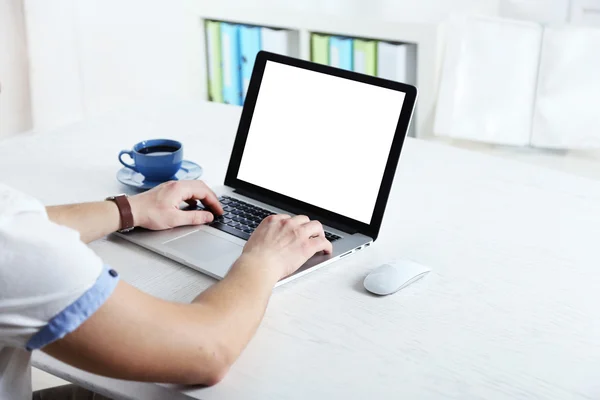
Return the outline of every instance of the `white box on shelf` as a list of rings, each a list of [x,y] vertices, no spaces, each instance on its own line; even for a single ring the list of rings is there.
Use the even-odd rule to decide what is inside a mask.
[[[568,21],[570,0],[500,0],[500,17],[523,20],[538,22],[545,24],[551,24],[564,23]]]
[[[586,26],[593,26],[600,27],[600,0],[571,0],[570,22],[575,25]]]
[[[600,148],[600,116],[597,108],[600,103],[600,81],[597,76],[600,69],[600,29],[581,27],[565,26],[545,29],[539,74],[537,96],[535,109],[531,144],[536,147],[569,149],[579,149]]]
[[[529,144],[538,65],[543,30],[539,24],[517,21],[510,21],[494,18],[466,17],[453,19],[449,26],[445,58],[438,100],[434,131],[436,135],[499,144],[524,146]]]

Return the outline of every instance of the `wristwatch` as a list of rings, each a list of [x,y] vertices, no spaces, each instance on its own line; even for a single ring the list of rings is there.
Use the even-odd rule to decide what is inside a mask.
[[[119,194],[121,195],[111,196],[106,198],[105,201],[113,201],[117,206],[119,211],[121,224],[118,233],[126,233],[131,231],[135,228],[134,221],[131,206],[129,202],[126,194]]]

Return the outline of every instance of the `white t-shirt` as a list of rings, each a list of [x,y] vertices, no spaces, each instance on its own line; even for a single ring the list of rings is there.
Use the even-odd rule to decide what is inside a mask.
[[[31,399],[32,394],[31,379],[31,351],[41,348],[75,330],[101,306],[112,293],[118,281],[118,275],[103,264],[100,258],[80,240],[79,233],[73,230],[53,223],[49,220],[43,205],[34,199],[0,184],[0,399]]]

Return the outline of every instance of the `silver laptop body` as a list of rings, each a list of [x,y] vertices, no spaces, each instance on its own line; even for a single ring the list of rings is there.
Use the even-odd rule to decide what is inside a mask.
[[[258,222],[256,217],[252,222],[248,213],[258,212],[259,217],[266,212],[293,215],[303,214],[320,221],[333,244],[333,253],[329,255],[317,254],[310,259],[294,274],[281,280],[278,286],[370,246],[377,238],[404,140],[412,117],[417,95],[416,87],[262,51],[257,56],[224,185],[213,189],[222,201],[243,208],[233,220],[225,218],[229,225],[225,226],[222,221],[211,225],[182,227],[164,231],[134,230],[128,233],[116,233],[122,238],[217,279],[224,278],[232,265],[241,254],[247,238]],[[382,161],[377,174],[367,175],[363,182],[374,182],[370,185],[361,185],[360,181],[356,182],[356,191],[365,186],[373,187],[372,202],[356,203],[355,208],[365,208],[365,210],[353,210],[353,216],[345,215],[306,201],[304,193],[300,194],[301,199],[262,186],[253,181],[267,182],[268,178],[259,174],[252,178],[252,171],[242,175],[243,168],[254,170],[261,167],[244,167],[245,158],[249,157],[248,140],[260,133],[252,133],[253,120],[260,128],[271,119],[270,114],[282,114],[269,108],[261,114],[261,107],[278,107],[282,99],[276,98],[272,104],[264,97],[281,86],[281,82],[304,79],[311,83],[313,79],[329,79],[334,87],[345,88],[351,92],[366,90],[359,98],[369,95],[378,96],[390,96],[382,107],[372,109],[371,114],[383,113],[379,120],[389,120],[385,134],[389,137],[389,145],[381,146]],[[329,192],[320,200],[321,204],[346,189],[343,185],[336,188],[335,182],[321,191]],[[336,165],[342,175],[339,181],[346,181],[355,173],[349,165]],[[310,178],[289,182],[289,187],[311,187]],[[268,161],[270,141],[258,142],[265,153],[261,155]],[[295,96],[302,91],[300,85],[297,90],[291,89],[282,93],[296,101]],[[288,129],[280,123],[277,128],[283,135],[294,130],[293,120]],[[360,164],[362,154],[343,154]],[[367,162],[366,168],[379,162],[380,157]],[[331,204],[345,204],[345,199],[355,196],[347,196]],[[286,167],[284,159],[277,168],[285,172]],[[332,147],[325,150],[332,155],[339,149]],[[315,162],[309,153],[306,162]],[[324,83],[317,81],[316,86],[322,88]],[[313,193],[313,198],[319,198],[319,193]],[[366,134],[363,140],[368,141],[370,136]],[[329,118],[325,113],[318,118]],[[390,108],[384,114],[381,108]],[[305,104],[314,103],[308,98]],[[300,115],[303,110],[293,110]],[[310,115],[301,116],[310,120]],[[325,124],[332,121],[317,121]],[[331,118],[342,118],[333,114]],[[256,118],[263,114],[262,120]]]

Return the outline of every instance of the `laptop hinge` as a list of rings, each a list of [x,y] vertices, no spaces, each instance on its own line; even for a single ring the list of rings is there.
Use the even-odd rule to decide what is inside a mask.
[[[301,209],[289,205],[255,193],[251,193],[242,189],[235,189],[233,191],[242,195],[275,207],[283,209],[297,215],[307,215],[312,220],[318,220],[324,225],[330,226],[349,234],[354,234],[358,233],[358,230],[349,226],[329,219],[325,217],[308,213]]]

